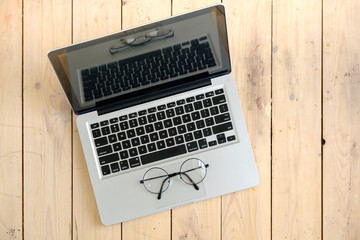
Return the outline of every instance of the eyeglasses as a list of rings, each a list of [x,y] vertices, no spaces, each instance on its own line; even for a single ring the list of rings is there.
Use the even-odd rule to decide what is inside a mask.
[[[179,172],[176,172],[169,174],[162,168],[154,167],[145,172],[142,180],[140,180],[140,184],[144,185],[145,189],[151,193],[158,195],[157,199],[161,199],[162,193],[168,189],[170,185],[170,181],[172,177],[179,175],[182,181],[187,184],[192,185],[196,190],[200,190],[198,184],[202,182],[206,176],[209,165],[210,164],[206,164],[199,159],[195,158],[190,158],[182,163]]]
[[[113,54],[128,46],[135,46],[142,45],[156,38],[157,39],[172,37],[174,36],[174,32],[173,30],[158,28],[142,36],[141,36],[134,38],[131,37],[129,38],[120,39],[119,42],[111,46],[109,50],[111,54]]]

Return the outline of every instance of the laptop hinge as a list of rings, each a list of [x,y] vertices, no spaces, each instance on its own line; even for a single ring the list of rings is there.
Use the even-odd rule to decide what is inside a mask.
[[[115,102],[97,109],[98,115],[102,115],[108,113],[126,108],[147,102],[166,97],[184,92],[206,86],[211,85],[211,81],[210,78],[206,78],[194,81],[170,87],[153,92],[145,94],[141,94],[141,95]]]

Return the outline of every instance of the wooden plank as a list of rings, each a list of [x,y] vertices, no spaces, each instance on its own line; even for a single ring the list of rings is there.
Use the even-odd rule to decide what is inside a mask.
[[[261,184],[253,188],[224,196],[222,198],[222,233],[223,239],[270,239],[271,217],[271,162],[270,147],[271,137],[270,133],[271,103],[271,0],[245,1],[241,1],[229,0],[224,2],[227,8],[227,18],[232,65],[232,74],[236,80],[242,108],[246,121],[250,139],[255,157]]]
[[[24,210],[24,239],[71,239],[71,159],[71,111],[62,89],[50,65],[47,54],[50,49],[71,43],[71,31],[70,27],[71,13],[71,0],[59,0],[49,1],[41,0],[37,1],[25,0],[24,5]]]
[[[22,0],[12,1],[0,1],[0,58],[2,62],[0,65],[0,239],[20,239],[22,236],[22,46]]]
[[[166,211],[129,221],[123,223],[122,233],[123,239],[169,239],[171,229],[170,222],[171,220],[170,215],[170,211]],[[123,0],[123,27],[124,29],[148,22],[167,17],[171,15],[171,1],[165,0]]]
[[[190,11],[196,9],[205,7],[209,5],[212,5],[217,3],[221,3],[221,1],[219,0],[201,0],[197,1],[187,0],[173,0],[172,3],[172,11],[173,15],[176,15],[181,13]]]
[[[200,202],[183,206],[172,210],[172,239],[220,239],[221,235],[221,198],[217,197],[210,200]],[[221,1],[212,0],[190,1],[185,1],[173,0],[172,11],[174,15],[204,7],[211,4],[219,3]]]
[[[272,144],[272,239],[321,239],[321,233],[321,66],[321,14],[322,10],[321,1],[302,1],[291,0],[287,1],[273,1],[273,37],[272,90],[273,103],[272,128],[273,133]]]
[[[324,239],[360,239],[360,130],[359,126],[360,118],[360,108],[359,104],[360,94],[360,67],[358,42],[360,42],[360,2],[355,0],[343,2],[331,0],[323,2],[323,67],[323,124],[324,128],[323,167],[323,225]]]
[[[117,224],[112,226],[106,226],[102,225],[91,184],[90,179],[77,128],[76,121],[76,116],[74,116],[73,123],[73,221],[74,225],[73,234],[73,239],[121,239],[121,224]],[[101,35],[110,33],[121,29],[121,1],[115,0],[110,1],[106,0],[94,0],[90,1],[84,0],[73,1],[73,42],[81,41]]]

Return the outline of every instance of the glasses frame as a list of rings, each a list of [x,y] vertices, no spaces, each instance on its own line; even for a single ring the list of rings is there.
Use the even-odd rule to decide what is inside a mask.
[[[169,188],[171,179],[172,177],[179,176],[181,180],[185,183],[189,185],[193,185],[196,190],[199,190],[199,186],[197,184],[201,183],[205,178],[207,174],[207,169],[209,166],[209,164],[206,164],[201,160],[197,158],[189,158],[182,163],[178,172],[176,172],[168,174],[165,169],[158,167],[154,167],[147,170],[144,175],[142,180],[140,180],[140,184],[144,184],[144,182],[147,181],[165,177],[165,178],[162,182],[160,189],[158,193],[150,191],[145,185],[144,186],[147,191],[154,194],[158,194],[158,195],[157,199],[160,200],[163,192],[164,192]],[[200,168],[202,168],[202,166],[201,166],[184,171],[180,171],[185,163],[190,160],[196,160],[202,163],[202,164],[205,168],[205,174],[201,180],[199,182],[195,183],[191,177],[187,174],[188,172],[196,170]],[[153,170],[154,169],[158,169],[162,170],[167,174],[165,175],[160,175],[158,176],[145,179],[144,178],[149,171]],[[163,188],[166,181],[169,181],[169,185],[164,189]],[[183,178],[184,175],[190,182],[186,182]]]
[[[128,37],[130,38],[124,38],[120,39],[118,43],[116,43],[109,48],[109,50],[110,54],[114,54],[118,52],[126,47],[131,46],[138,46],[143,45],[148,42],[152,40],[152,39],[164,37],[165,38],[173,37],[174,35],[174,30],[161,28],[158,28],[149,32],[144,35],[139,36],[134,38]],[[153,35],[155,31],[164,31],[166,32],[159,35]],[[136,40],[141,39],[139,38],[143,38],[146,40],[142,42],[137,44],[136,45]],[[125,44],[118,47],[117,46],[117,45],[122,42]],[[131,40],[130,42],[128,41]]]

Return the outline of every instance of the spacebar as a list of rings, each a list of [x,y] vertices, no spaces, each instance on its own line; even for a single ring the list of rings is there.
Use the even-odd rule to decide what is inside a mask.
[[[182,145],[181,145],[166,149],[162,150],[152,153],[141,156],[141,160],[142,164],[146,164],[164,159],[172,157],[186,153],[186,148],[184,144]]]

